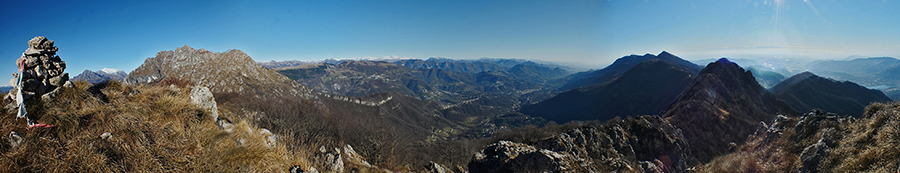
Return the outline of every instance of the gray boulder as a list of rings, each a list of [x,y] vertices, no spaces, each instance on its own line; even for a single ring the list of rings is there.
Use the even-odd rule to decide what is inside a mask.
[[[14,149],[18,148],[23,142],[24,144],[24,138],[20,136],[17,132],[13,131],[12,131],[8,134],[7,139],[7,140],[11,148]]]
[[[199,86],[194,86],[190,92],[190,96],[192,103],[196,104],[202,109],[204,109],[210,112],[211,120],[216,121],[218,120],[218,115],[219,115],[216,102],[214,99],[213,95],[207,87]]]
[[[473,159],[469,164],[469,169],[474,172],[569,172],[574,171],[571,166],[575,166],[577,158],[567,153],[560,153],[544,149],[539,149],[529,145],[507,141],[500,141],[485,148],[475,155]]]

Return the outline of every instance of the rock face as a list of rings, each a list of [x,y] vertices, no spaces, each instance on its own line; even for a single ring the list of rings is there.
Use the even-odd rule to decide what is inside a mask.
[[[335,148],[331,151],[328,151],[323,145],[319,149],[319,153],[316,154],[316,159],[322,161],[316,166],[323,168],[324,171],[339,172],[344,172],[349,169],[354,170],[359,167],[366,168],[374,168],[376,167],[365,161],[366,160],[354,150],[353,147],[347,144],[342,148]]]
[[[218,115],[219,115],[217,106],[215,101],[213,95],[207,87],[198,86],[192,88],[190,92],[191,101],[196,104],[201,108],[211,112],[210,116],[212,120],[218,121]]]
[[[506,141],[495,143],[483,149],[475,155],[469,166],[470,172],[634,172],[660,170],[667,172],[685,172],[687,156],[686,150],[687,142],[678,129],[659,116],[640,116],[600,125],[586,125],[535,143],[530,145]]]
[[[6,138],[9,145],[12,149],[16,149],[24,142],[24,138],[16,132],[15,131],[11,131]]]
[[[574,171],[573,167],[577,165],[575,157],[569,154],[559,153],[545,149],[539,149],[529,145],[507,141],[500,141],[485,148],[475,155],[474,159],[469,165],[469,169],[475,172],[559,172]]]
[[[798,110],[805,111],[816,109],[821,109],[828,112],[832,112],[843,115],[861,116],[866,106],[874,102],[888,102],[892,100],[886,96],[880,91],[866,88],[849,81],[837,81],[821,77],[809,72],[805,72],[794,76],[771,88],[771,90],[777,97],[787,102],[794,108]]]
[[[796,116],[800,114],[791,108],[787,103],[778,99],[771,93],[758,84],[750,71],[746,71],[735,63],[723,58],[716,62],[708,64],[700,73],[697,79],[680,95],[663,116],[670,122],[682,130],[690,143],[690,152],[701,162],[706,162],[714,157],[724,154],[729,147],[729,143],[733,142],[739,145],[752,133],[759,122],[772,120],[778,115]]]
[[[35,96],[39,96],[44,101],[48,101],[54,97],[60,92],[58,89],[67,84],[70,85],[68,73],[64,73],[66,66],[65,62],[60,59],[56,54],[58,48],[54,46],[54,42],[42,36],[37,36],[28,41],[29,48],[23,54],[16,62],[20,72],[13,75],[14,77],[9,84],[16,86],[18,78],[21,76],[21,84],[23,97],[26,103],[34,101]],[[7,98],[13,100],[15,99],[17,89],[13,88]],[[13,107],[6,108],[16,108],[13,101]]]
[[[756,133],[749,136],[746,143],[741,145],[736,152],[715,159],[704,166],[699,166],[696,172],[849,172],[896,172],[900,167],[900,148],[896,147],[900,140],[897,135],[900,124],[900,102],[892,103],[872,103],[866,109],[863,117],[859,118],[828,113],[818,110],[813,110],[798,117],[788,117],[780,116],[770,123],[760,123]]]
[[[127,84],[143,84],[157,82],[167,78],[185,80],[207,87],[214,93],[251,93],[266,98],[271,96],[298,95],[310,96],[311,91],[305,86],[301,85],[274,71],[267,69],[253,61],[250,56],[239,50],[232,50],[222,53],[217,53],[202,49],[195,49],[188,46],[184,46],[171,51],[162,51],[157,53],[156,57],[146,59],[144,63],[133,71],[124,79]]]

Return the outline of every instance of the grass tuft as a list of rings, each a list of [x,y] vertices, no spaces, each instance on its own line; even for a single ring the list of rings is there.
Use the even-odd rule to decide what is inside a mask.
[[[246,120],[239,119],[234,133],[226,133],[212,121],[202,117],[209,113],[191,103],[189,95],[191,83],[181,83],[174,80],[164,85],[149,85],[137,86],[114,82],[92,85],[85,82],[76,82],[74,88],[64,88],[58,97],[50,101],[29,106],[29,113],[36,117],[37,122],[56,125],[53,129],[27,129],[23,120],[16,120],[13,114],[4,111],[0,117],[0,133],[4,134],[0,150],[0,172],[239,172],[283,172],[294,165],[307,166],[305,160],[300,159],[303,153],[290,151],[283,145],[284,141],[279,138],[278,145],[272,147],[266,146],[264,136],[258,127]],[[25,140],[20,147],[13,147],[5,140],[11,131],[21,134]],[[105,133],[110,133],[111,137],[105,139],[100,136]]]

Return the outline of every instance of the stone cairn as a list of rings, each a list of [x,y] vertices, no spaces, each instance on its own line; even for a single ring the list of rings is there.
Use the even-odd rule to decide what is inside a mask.
[[[68,73],[63,73],[67,65],[56,54],[58,48],[54,46],[54,42],[43,36],[37,36],[28,41],[29,48],[23,54],[16,62],[19,72],[13,74],[13,78],[9,83],[15,87],[10,92],[5,99],[15,100],[19,87],[21,87],[24,103],[32,103],[36,97],[34,96],[40,96],[40,101],[48,101],[60,93],[60,88],[64,86],[69,87],[73,86],[69,79]],[[14,101],[11,105],[7,105],[7,109],[17,109],[18,107]],[[21,84],[17,85],[19,75],[22,75]]]

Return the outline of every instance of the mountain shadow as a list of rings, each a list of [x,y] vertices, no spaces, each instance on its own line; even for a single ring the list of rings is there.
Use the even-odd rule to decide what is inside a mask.
[[[680,128],[690,143],[689,148],[696,161],[707,162],[714,157],[724,154],[732,142],[739,144],[743,143],[747,136],[754,131],[759,122],[771,120],[781,113],[790,116],[800,115],[797,111],[791,108],[789,104],[781,100],[758,84],[750,71],[746,71],[735,63],[723,58],[715,62],[711,63],[702,70],[697,78],[676,100],[663,115],[669,122]]]
[[[648,59],[658,59],[669,62],[676,65],[688,67],[699,71],[700,67],[690,62],[680,58],[670,53],[664,51],[657,55],[648,54],[642,55],[630,55],[618,59],[612,64],[602,69],[576,73],[566,77],[566,82],[557,90],[563,91],[585,86],[605,83],[621,75],[626,71]]]
[[[874,102],[888,102],[892,100],[880,91],[866,88],[849,81],[837,81],[830,79],[820,77],[810,72],[805,72],[794,76],[775,86],[771,90],[777,97],[787,102],[794,108],[798,110],[810,110],[816,108],[843,115],[858,116],[862,114],[866,106]]]
[[[608,83],[583,87],[567,91],[540,103],[523,107],[520,111],[524,114],[543,118],[561,123],[577,120],[598,120],[603,121],[617,117],[622,117],[640,115],[658,115],[668,107],[677,97],[697,76],[699,70],[691,67],[673,63],[660,59],[652,58],[642,62],[625,72],[619,77]]]

